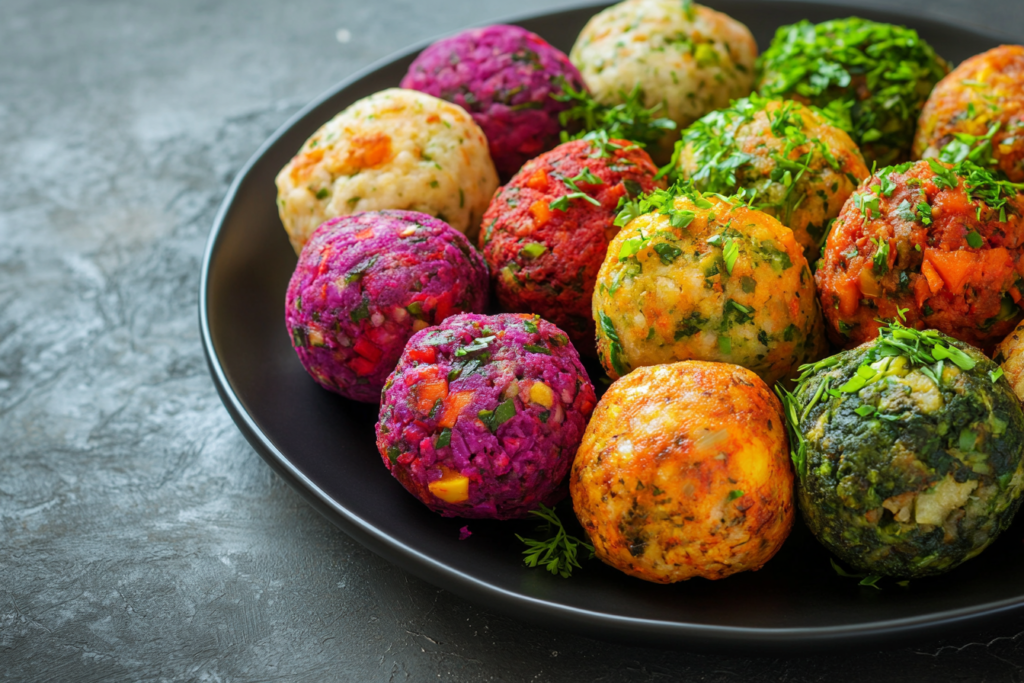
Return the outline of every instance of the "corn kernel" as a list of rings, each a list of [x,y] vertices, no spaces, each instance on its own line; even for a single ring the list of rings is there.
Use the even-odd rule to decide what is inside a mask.
[[[530,389],[530,400],[547,408],[552,408],[554,397],[552,389],[543,382],[535,382]]]

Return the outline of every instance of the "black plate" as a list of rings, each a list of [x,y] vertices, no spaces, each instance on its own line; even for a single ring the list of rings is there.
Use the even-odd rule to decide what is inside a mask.
[[[233,183],[214,224],[203,267],[199,314],[205,351],[217,389],[235,422],[259,454],[322,513],[370,549],[419,577],[490,608],[553,627],[563,627],[601,638],[693,646],[700,644],[778,651],[868,641],[880,644],[1006,613],[1024,606],[1024,549],[1018,524],[980,557],[946,576],[879,591],[835,575],[827,554],[799,523],[780,553],[763,570],[716,582],[696,580],[666,587],[628,578],[593,559],[568,580],[524,567],[514,533],[532,530],[531,523],[467,522],[474,535],[464,542],[457,539],[464,522],[432,515],[389,476],[376,450],[373,433],[377,407],[347,401],[319,388],[304,372],[291,348],[284,326],[284,293],[296,260],[276,213],[274,175],[322,123],[357,99],[398,84],[422,44],[359,73],[299,113],[264,144]],[[912,26],[946,58],[957,62],[1007,40],[971,29],[868,9],[793,2],[714,0],[709,4],[749,25],[763,50],[778,26],[807,18],[816,22],[852,14]],[[593,6],[515,21],[567,52],[587,19],[600,8]],[[563,519],[572,519],[571,508],[563,503]]]

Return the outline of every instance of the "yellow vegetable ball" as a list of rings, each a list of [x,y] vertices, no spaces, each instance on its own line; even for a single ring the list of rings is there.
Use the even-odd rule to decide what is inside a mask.
[[[685,185],[654,193],[636,206],[642,213],[629,222],[612,241],[597,278],[593,303],[599,357],[605,370],[614,380],[635,368],[692,359],[734,363],[751,369],[770,385],[792,374],[800,365],[816,359],[826,348],[821,315],[816,301],[813,277],[793,232],[771,216],[713,195],[701,195]]]
[[[793,475],[781,404],[765,383],[750,371],[731,364],[687,361],[668,365],[640,368],[612,384],[595,409],[572,467],[570,485],[574,509],[602,561],[634,577],[658,583],[671,583],[699,576],[716,580],[743,571],[759,569],[777,552],[788,535],[794,519]]]

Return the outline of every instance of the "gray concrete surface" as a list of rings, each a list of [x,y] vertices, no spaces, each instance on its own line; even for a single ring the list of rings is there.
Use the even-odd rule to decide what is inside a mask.
[[[357,69],[414,41],[487,19],[571,3],[536,0],[374,0],[70,1],[0,0],[0,678],[15,681],[482,681],[907,681],[1020,681],[1024,675],[1024,617],[900,649],[792,659],[752,659],[609,644],[523,625],[411,577],[365,550],[322,518],[276,478],[244,441],[218,400],[203,360],[195,319],[200,261],[213,216],[233,176],[266,137],[299,107]],[[1024,4],[1018,0],[935,0],[923,12],[1024,35]],[[876,5],[910,9],[923,3],[894,0]]]

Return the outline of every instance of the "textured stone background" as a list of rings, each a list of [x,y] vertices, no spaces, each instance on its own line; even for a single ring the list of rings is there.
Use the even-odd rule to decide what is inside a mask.
[[[200,260],[215,211],[235,173],[268,135],[299,107],[360,67],[420,39],[487,19],[572,3],[537,0],[393,0],[75,1],[3,0],[0,4],[0,618],[0,678],[23,681],[178,680],[215,681],[393,680],[628,681],[901,681],[926,678],[953,681],[1017,681],[1022,679],[1024,618],[901,649],[796,659],[748,659],[613,645],[527,626],[460,600],[394,568],[346,537],[279,481],[243,440],[216,396],[202,357],[196,315]],[[1024,4],[1018,0],[932,0],[923,12],[1024,35]],[[916,0],[893,0],[876,6],[915,7]]]

